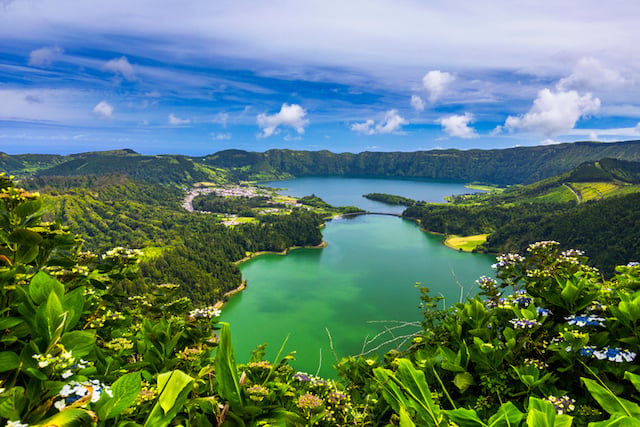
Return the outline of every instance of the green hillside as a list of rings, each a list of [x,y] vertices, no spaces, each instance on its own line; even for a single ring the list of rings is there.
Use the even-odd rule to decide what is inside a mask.
[[[99,175],[119,173],[144,181],[182,185],[200,181],[221,182],[225,180],[236,181],[247,180],[252,181],[281,179],[309,175],[404,177],[511,185],[532,183],[564,173],[586,162],[595,162],[607,158],[609,162],[622,161],[640,161],[640,141],[624,141],[612,143],[578,142],[553,145],[487,150],[437,150],[413,152],[390,152],[334,153],[327,151],[302,151],[275,149],[261,153],[238,150],[227,150],[202,157],[193,157],[174,155],[141,155],[131,150],[120,150],[74,154],[69,156],[37,155],[0,156],[0,169],[18,177],[30,175],[45,176],[74,176],[94,174]],[[615,172],[618,165],[612,163],[608,168],[616,180],[637,180],[638,172]]]
[[[587,162],[565,173],[529,185],[511,187],[500,193],[454,196],[449,204],[417,204],[408,208],[402,215],[418,220],[424,229],[448,235],[469,236],[488,234],[485,242],[475,250],[495,252],[524,252],[531,242],[549,240],[561,242],[563,248],[581,248],[606,275],[613,274],[613,267],[624,260],[640,259],[640,227],[640,182],[639,177],[640,163],[610,159],[594,162]]]
[[[216,167],[230,168],[238,178],[250,180],[273,173],[276,178],[286,173],[294,176],[317,175],[337,175],[415,177],[440,180],[475,181],[506,185],[531,183],[563,173],[586,162],[607,158],[640,161],[640,141],[627,141],[612,143],[581,142],[542,146],[489,150],[437,150],[414,152],[365,152],[357,154],[322,151],[313,152],[274,149],[263,153],[256,153],[239,150],[227,150],[205,157],[202,163]]]

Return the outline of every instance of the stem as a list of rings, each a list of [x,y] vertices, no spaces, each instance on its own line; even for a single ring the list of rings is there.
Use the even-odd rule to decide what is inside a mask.
[[[446,388],[438,374],[435,368],[435,366],[432,366],[432,368],[433,372],[448,400],[452,406],[454,410],[458,408],[457,407],[446,389]]]

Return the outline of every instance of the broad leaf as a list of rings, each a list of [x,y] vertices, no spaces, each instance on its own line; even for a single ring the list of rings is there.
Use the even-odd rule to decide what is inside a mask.
[[[449,418],[459,426],[470,427],[483,427],[488,426],[481,419],[477,414],[475,410],[473,410],[462,408],[457,408],[459,409],[445,411]]]
[[[76,358],[82,358],[89,354],[93,350],[96,338],[95,337],[95,330],[79,331],[74,331],[68,332],[63,335],[61,340],[67,350],[72,352],[73,356]]]
[[[616,396],[610,391],[593,380],[585,378],[581,378],[581,379],[593,397],[608,414],[615,415],[622,415],[640,417],[640,407],[638,404]]]
[[[3,372],[15,369],[20,365],[20,361],[19,357],[16,353],[7,351],[8,352],[0,352],[0,372]]]
[[[39,271],[32,279],[29,285],[29,295],[36,305],[40,305],[46,302],[52,292],[57,295],[58,299],[62,299],[64,295],[64,287],[61,283],[44,272]]]
[[[512,402],[507,402],[502,404],[498,410],[494,415],[490,417],[487,424],[491,427],[511,427],[520,425],[520,423],[524,415]]]
[[[221,322],[222,326],[219,345],[217,347],[214,361],[215,371],[219,386],[218,393],[223,399],[229,401],[231,407],[235,409],[244,407],[239,380],[231,338],[230,329],[227,323]]]
[[[178,370],[158,375],[158,388],[161,392],[159,397],[145,422],[144,427],[165,427],[169,425],[183,407],[189,396],[194,379]]]
[[[141,389],[142,385],[139,372],[132,372],[121,377],[112,384],[111,388],[113,397],[109,398],[103,402],[99,402],[100,406],[98,410],[99,418],[103,420],[116,417],[126,409],[135,404],[138,395]],[[102,396],[107,396],[105,392]]]

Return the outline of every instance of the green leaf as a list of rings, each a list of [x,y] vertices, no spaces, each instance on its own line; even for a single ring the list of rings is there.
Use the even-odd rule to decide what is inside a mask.
[[[634,374],[630,372],[626,371],[624,375],[624,378],[630,381],[636,389],[636,390],[640,392],[640,375]]]
[[[526,422],[528,427],[554,427],[557,414],[553,405],[549,402],[537,398],[531,397],[529,400]]]
[[[613,415],[623,415],[640,417],[640,405],[622,398],[618,397],[609,390],[599,384],[595,381],[587,378],[581,378],[581,379],[593,397],[608,414]]]
[[[93,418],[90,412],[86,410],[77,408],[70,408],[59,412],[53,416],[47,419],[40,424],[33,425],[33,427],[55,426],[66,427],[70,427],[91,425],[93,421]]]
[[[15,369],[20,365],[20,359],[18,355],[13,352],[7,351],[5,352],[0,352],[0,372],[3,372]]]
[[[466,427],[473,427],[478,426],[482,427],[487,426],[481,419],[477,414],[475,410],[471,410],[463,408],[457,408],[459,409],[445,411],[449,418],[458,425]]]
[[[637,417],[631,417],[620,415],[616,416],[613,416],[607,420],[597,422],[593,422],[589,423],[589,427],[638,427],[639,423]]]
[[[165,414],[169,412],[175,404],[183,390],[192,383],[194,379],[180,370],[175,370],[171,372],[160,374],[158,377],[158,389],[162,390],[162,392],[158,399],[161,406]]]
[[[142,384],[139,372],[133,372],[124,375],[114,382],[111,387],[113,397],[107,399],[103,402],[97,402],[100,404],[98,410],[99,418],[102,420],[113,418],[121,414],[126,409],[135,404],[138,395],[141,389]],[[105,392],[102,396],[106,396]]]
[[[507,402],[502,404],[496,413],[489,418],[488,422],[488,426],[493,427],[511,427],[520,425],[520,423],[524,415],[512,402]]]
[[[69,312],[66,323],[65,328],[67,330],[73,329],[82,315],[83,310],[84,306],[84,298],[83,294],[85,289],[84,287],[80,287],[73,290],[65,295],[62,299],[62,304],[64,310]]]
[[[24,388],[20,387],[12,387],[5,391],[0,397],[0,417],[11,419],[16,419],[20,418],[21,409],[24,405],[25,401],[24,394]]]
[[[45,305],[45,310],[50,340],[51,343],[57,340],[62,333],[62,327],[64,326],[65,318],[61,302],[56,293],[51,293]]]
[[[220,337],[220,341],[215,353],[214,365],[219,387],[218,393],[223,399],[228,401],[233,409],[241,409],[244,405],[237,370],[234,353],[231,340],[230,328],[228,323],[221,322],[222,326]]]
[[[24,322],[24,320],[20,318],[12,317],[2,317],[4,318],[0,318],[0,330],[10,329],[11,328],[20,324]]]
[[[32,279],[29,285],[29,295],[36,305],[40,305],[47,301],[51,292],[55,293],[60,301],[64,295],[64,287],[61,283],[44,272],[39,271]]]
[[[89,354],[93,350],[96,338],[95,335],[95,330],[90,331],[74,331],[68,332],[63,335],[61,340],[66,349],[71,352],[75,358],[82,358]]]
[[[400,427],[415,427],[415,423],[412,420],[406,408],[401,406],[399,416],[400,423]]]
[[[194,379],[179,370],[165,373],[158,375],[158,388],[161,393],[145,422],[144,427],[165,427],[169,425],[183,407],[189,396]]]
[[[474,379],[472,375],[468,372],[457,373],[454,378],[453,382],[460,391],[462,394],[474,383]]]

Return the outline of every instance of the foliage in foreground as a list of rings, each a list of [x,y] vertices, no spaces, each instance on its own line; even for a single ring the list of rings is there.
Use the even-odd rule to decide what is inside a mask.
[[[248,364],[236,365],[228,324],[219,324],[215,307],[194,309],[187,298],[176,298],[174,285],[159,285],[149,294],[130,298],[125,304],[115,285],[130,276],[137,266],[138,252],[117,247],[99,258],[80,250],[80,242],[60,224],[42,222],[43,206],[37,195],[15,188],[7,178],[0,178],[0,425],[15,426],[238,426],[251,425],[320,426],[353,425],[499,426],[638,425],[640,381],[636,359],[640,321],[640,265],[621,266],[612,281],[602,281],[595,270],[586,266],[579,251],[559,253],[555,241],[533,245],[525,258],[514,254],[502,256],[497,264],[498,280],[481,278],[481,295],[446,310],[436,308],[438,301],[423,292],[424,331],[408,350],[388,353],[383,360],[347,358],[336,366],[343,379],[339,384],[293,370],[289,363],[293,356],[279,354],[274,362],[263,361],[264,349],[259,346]],[[513,288],[511,296],[502,293]]]

